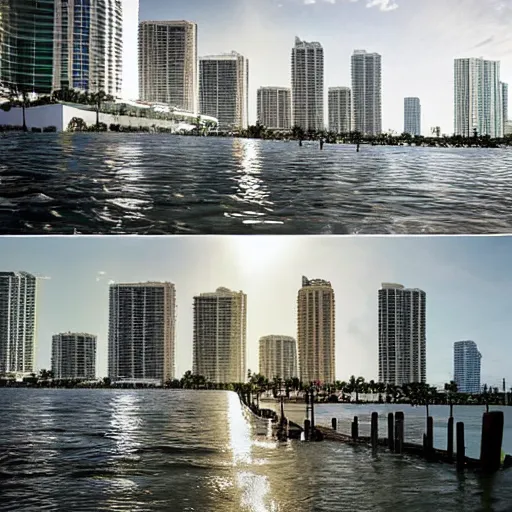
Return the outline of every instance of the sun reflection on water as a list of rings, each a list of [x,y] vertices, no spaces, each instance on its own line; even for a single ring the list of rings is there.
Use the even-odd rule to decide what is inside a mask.
[[[135,393],[128,393],[113,396],[111,404],[111,411],[110,430],[106,435],[115,440],[118,454],[122,455],[133,453],[142,444],[136,439],[141,432],[142,421],[140,415],[139,399]]]

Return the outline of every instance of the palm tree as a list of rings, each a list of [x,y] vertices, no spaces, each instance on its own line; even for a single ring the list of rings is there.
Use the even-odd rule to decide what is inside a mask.
[[[451,380],[449,383],[445,383],[444,388],[446,392],[450,407],[450,417],[453,417],[453,397],[452,399],[453,394],[457,393],[458,389],[457,383],[455,381]]]
[[[26,108],[30,107],[29,93],[30,91],[24,86],[8,82],[0,82],[0,88],[8,98],[9,102],[12,106],[21,106],[22,110],[22,128],[24,132],[27,132],[28,130],[26,122]]]

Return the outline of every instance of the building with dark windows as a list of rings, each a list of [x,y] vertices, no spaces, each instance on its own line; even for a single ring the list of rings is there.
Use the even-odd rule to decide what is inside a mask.
[[[31,93],[49,94],[53,89],[54,57],[55,18],[56,0],[0,0],[0,83],[10,86],[17,86],[20,91]]]
[[[48,94],[54,90],[69,88],[92,92],[102,91],[115,96],[120,95],[122,82],[122,0],[0,0],[0,81],[9,86],[16,86],[27,93]]]
[[[417,289],[407,289],[399,284],[384,283],[378,293],[379,325],[379,382],[399,386],[410,383],[418,382],[426,383],[426,295],[424,291]]]
[[[175,333],[176,313],[175,286],[170,282],[149,282],[130,284],[114,284],[110,286],[109,309],[109,327],[108,342],[109,346],[108,375],[113,383],[133,383],[162,384],[174,377],[175,365]]]
[[[260,87],[257,92],[257,120],[263,126],[271,130],[287,130],[291,129],[291,89],[282,87]]]
[[[416,97],[405,97],[404,100],[404,133],[409,134],[415,136],[421,136],[421,106],[420,99]]]
[[[475,342],[467,340],[468,341],[458,341],[454,343],[454,380],[457,385],[458,392],[465,393],[480,393],[481,367],[481,355]]]
[[[73,333],[70,332],[57,334],[52,336],[52,359],[51,364],[54,379],[93,380],[96,378],[96,352],[97,338],[95,335],[84,333]]]
[[[10,373],[21,376],[27,376],[35,371],[36,337],[36,305],[37,277],[26,272],[0,272],[0,373]]]

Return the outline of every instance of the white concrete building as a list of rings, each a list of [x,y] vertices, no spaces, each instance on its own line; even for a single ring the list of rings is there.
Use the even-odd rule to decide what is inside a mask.
[[[139,95],[141,100],[168,104],[190,112],[197,112],[198,82],[197,53],[197,24],[187,21],[141,21],[139,28]]]
[[[455,135],[472,137],[475,129],[479,136],[487,135],[493,138],[503,137],[503,115],[502,88],[500,84],[500,61],[490,61],[479,58],[465,58],[463,59],[455,59],[454,68],[454,108],[455,116],[454,125]]]
[[[406,289],[401,284],[384,283],[378,293],[379,343],[379,382],[398,386],[415,382],[426,383],[426,295],[424,291],[417,289]]]
[[[175,366],[175,348],[176,302],[174,284],[167,282],[146,282],[148,283],[114,284],[110,285],[109,306],[109,327],[108,342],[109,346],[108,375],[112,382],[158,382],[163,383],[174,378]]]
[[[364,50],[355,50],[351,59],[352,90],[353,104],[353,117],[354,121],[353,130],[361,133],[364,135],[377,135],[382,133],[382,116],[381,65],[381,55],[374,53],[368,53]]]
[[[215,117],[219,123],[219,131],[234,131],[248,128],[248,104],[249,62],[247,58],[237,52],[233,52],[228,54],[202,57],[199,60],[199,110],[201,114]]]
[[[406,133],[415,136],[421,136],[421,106],[420,99],[416,97],[405,97],[404,100],[404,133]]]
[[[292,126],[296,125],[305,130],[323,130],[325,125],[324,114],[324,53],[322,45],[318,42],[306,42],[297,37],[291,53],[292,117]]]
[[[352,130],[352,97],[350,88],[346,87],[332,87],[328,89],[328,106],[329,130],[336,133],[350,133]]]
[[[282,87],[260,87],[257,92],[257,119],[260,124],[271,130],[287,130],[291,129],[291,89]]]
[[[0,374],[11,373],[21,377],[29,375],[35,371],[36,343],[36,316],[37,294],[37,278],[33,275],[26,272],[0,272]]]
[[[86,333],[74,333],[68,332],[56,334],[52,336],[52,356],[51,365],[54,379],[94,380],[96,377],[96,356],[97,336]]]
[[[298,377],[297,356],[297,348],[296,341],[293,337],[280,335],[268,335],[260,338],[259,343],[259,373],[271,381],[276,377],[286,380]]]
[[[330,282],[319,279],[310,280],[303,276],[302,287],[298,292],[297,305],[298,347],[300,378],[302,382],[307,384],[311,382],[335,383],[335,295]]]
[[[216,383],[238,383],[246,381],[246,337],[247,297],[242,291],[236,292],[222,287],[211,293],[203,293],[194,298],[193,362],[193,373],[204,376],[210,381]]]

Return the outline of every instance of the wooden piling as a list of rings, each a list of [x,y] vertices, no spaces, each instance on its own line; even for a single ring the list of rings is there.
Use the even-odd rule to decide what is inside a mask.
[[[332,428],[333,430],[337,431],[337,420],[336,418],[332,418],[331,422]]]
[[[352,430],[351,435],[352,433],[352,439],[355,441],[357,441],[359,434],[358,418],[356,415],[352,423]]]
[[[402,454],[404,439],[404,412],[396,412],[395,415],[395,453]]]
[[[430,415],[428,418],[427,416],[427,423],[426,444],[426,448],[427,452],[426,455],[427,459],[431,459],[433,455],[434,442],[433,441],[433,419]]]
[[[503,436],[504,422],[504,415],[502,411],[491,411],[493,412],[484,413],[482,423],[481,453],[480,456],[481,468],[484,473],[492,473],[498,471],[501,465],[501,453]]]
[[[315,427],[314,407],[314,392],[315,391],[311,390],[311,429],[312,435],[314,435]]]
[[[373,412],[371,416],[371,438],[372,452],[373,456],[377,456],[378,446],[378,414],[377,412]]]
[[[285,417],[284,412],[284,398],[285,397],[281,396],[280,406],[281,416],[281,422],[283,422]]]
[[[457,445],[456,452],[456,463],[457,471],[463,471],[465,466],[465,445],[464,426],[464,422],[457,422],[456,427],[456,441]]]
[[[394,450],[394,439],[395,435],[394,428],[394,416],[392,412],[388,413],[388,446],[389,450],[393,452]]]
[[[453,431],[454,423],[454,418],[450,417],[448,420],[447,445],[447,451],[449,460],[453,460],[454,442],[454,429]]]
[[[308,441],[310,440],[310,430],[311,424],[309,419],[306,419],[304,422],[304,430],[305,440]]]

